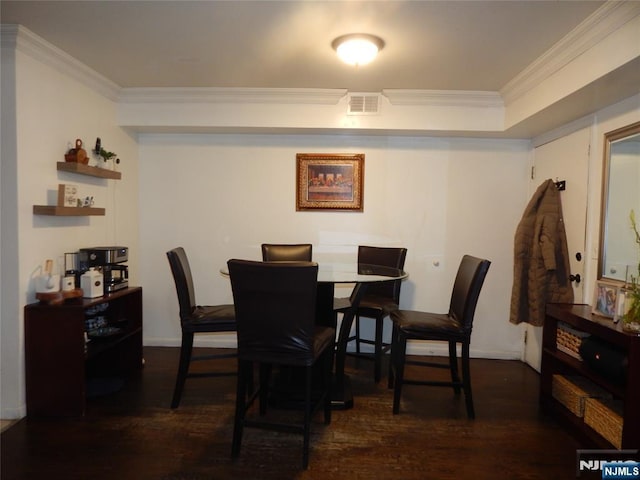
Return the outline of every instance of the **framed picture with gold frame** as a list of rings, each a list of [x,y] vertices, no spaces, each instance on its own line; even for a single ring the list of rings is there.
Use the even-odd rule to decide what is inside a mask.
[[[365,158],[364,154],[317,154],[297,153],[296,158],[296,211],[316,210],[363,211],[364,162]]]

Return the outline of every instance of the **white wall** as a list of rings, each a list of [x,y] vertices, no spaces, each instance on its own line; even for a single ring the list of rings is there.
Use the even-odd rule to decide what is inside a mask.
[[[355,260],[357,244],[407,246],[406,268],[410,276],[402,287],[401,304],[404,308],[447,310],[453,279],[461,257],[466,252],[493,260],[478,309],[472,344],[472,355],[496,358],[520,358],[522,345],[520,329],[508,323],[512,270],[513,235],[526,201],[528,141],[382,137],[227,135],[144,135],[140,139],[140,244],[140,278],[144,287],[145,343],[149,345],[179,345],[179,330],[176,295],[165,252],[174,246],[183,245],[190,257],[199,304],[232,302],[229,281],[217,273],[230,257],[259,259],[261,242],[312,242],[315,260]],[[364,212],[295,212],[295,155],[301,153],[365,153]],[[233,336],[226,335],[204,343],[212,345],[233,345]],[[423,354],[436,350],[422,346]]]
[[[114,103],[80,82],[18,49],[10,54],[3,47],[3,67],[15,67],[15,79],[3,77],[3,88],[15,89],[16,118],[12,120],[5,119],[5,109],[3,104],[3,134],[15,129],[15,134],[3,139],[2,177],[4,183],[15,182],[15,196],[6,201],[3,185],[2,224],[12,230],[2,235],[2,339],[1,418],[18,418],[25,415],[23,305],[36,301],[32,274],[45,259],[61,260],[65,252],[75,251],[79,248],[98,245],[121,244],[131,247],[131,275],[133,283],[139,283],[137,272],[138,238],[138,198],[137,147],[135,139],[116,126]],[[78,137],[85,141],[87,152],[92,148],[98,135],[102,138],[104,147],[117,153],[122,160],[119,169],[124,177],[119,181],[100,179],[56,171],[56,162],[63,161],[66,150]],[[33,205],[55,205],[58,183],[72,183],[78,185],[82,195],[93,195],[97,206],[106,207],[106,215],[95,217],[53,217],[32,215]],[[5,224],[5,218],[16,219]],[[6,269],[5,260],[10,263],[10,269]]]

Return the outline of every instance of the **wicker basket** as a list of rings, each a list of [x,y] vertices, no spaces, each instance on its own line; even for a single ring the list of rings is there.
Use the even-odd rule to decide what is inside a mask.
[[[621,401],[609,399],[602,399],[588,398],[585,400],[584,413],[584,422],[618,449],[622,448],[623,412],[623,406]]]
[[[552,396],[574,414],[578,417],[584,417],[584,412],[585,400],[589,398],[612,398],[609,393],[583,377],[575,376],[568,377],[555,374],[552,378]]]
[[[589,334],[574,329],[565,323],[559,321],[556,336],[556,345],[557,349],[579,360],[582,360],[579,351],[579,349],[583,339],[589,336]]]

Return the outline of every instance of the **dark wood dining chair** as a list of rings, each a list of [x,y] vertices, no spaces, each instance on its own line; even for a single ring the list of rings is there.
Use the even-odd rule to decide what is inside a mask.
[[[244,427],[248,427],[294,433],[303,434],[303,469],[308,468],[311,418],[316,410],[323,406],[325,425],[331,422],[331,373],[335,328],[316,325],[316,300],[318,265],[311,262],[258,262],[234,259],[227,262],[236,310],[238,349],[238,376],[232,447],[232,457],[237,457],[240,452]],[[283,417],[274,422],[268,416],[268,400],[273,388],[270,374],[273,366],[300,368],[304,373],[301,391],[293,390],[290,398],[294,403],[302,399],[304,418],[302,423],[284,423]],[[254,363],[258,365],[260,374],[256,392],[251,392]],[[257,398],[259,402],[259,413],[249,411]],[[316,375],[314,369],[315,364],[321,367],[322,375]],[[290,412],[295,416],[299,416],[299,412]]]
[[[171,406],[172,410],[178,407],[181,399],[183,389],[187,378],[204,377],[215,377],[236,375],[236,372],[189,372],[190,362],[197,361],[235,357],[235,353],[227,353],[203,355],[193,355],[193,347],[194,335],[200,333],[229,332],[236,332],[236,326],[234,305],[228,304],[209,306],[201,306],[196,304],[195,297],[195,291],[189,262],[183,247],[176,247],[166,253],[174,279],[179,305],[179,315],[182,335],[179,364]]]
[[[269,244],[265,243],[261,245],[263,261],[312,261],[312,244]]]
[[[459,394],[461,387],[464,392],[468,419],[475,419],[471,385],[469,351],[473,320],[480,292],[491,262],[487,260],[465,255],[462,259],[456,276],[450,301],[449,311],[445,313],[434,313],[406,310],[397,310],[390,313],[393,324],[391,360],[388,380],[389,388],[394,388],[393,403],[393,413],[398,415],[402,388],[404,384],[453,387],[455,394]],[[448,341],[449,352],[448,363],[433,361],[407,360],[406,355],[407,340]],[[406,364],[437,368],[449,368],[452,381],[431,381],[405,378],[404,373]],[[462,379],[460,379],[458,370],[457,343],[461,343]]]
[[[355,335],[349,338],[349,342],[355,341],[356,351],[348,354],[363,358],[372,359],[374,363],[374,380],[377,384],[381,378],[383,355],[390,350],[391,344],[383,341],[384,325],[384,319],[389,316],[391,312],[399,308],[399,302],[402,279],[384,282],[369,284],[356,312],[355,321]],[[395,268],[403,270],[407,252],[407,248],[387,247],[359,246],[357,260],[359,264],[377,265]],[[361,334],[361,317],[375,319],[374,339],[364,338]],[[334,306],[335,311],[344,313],[351,305],[350,299],[336,299]],[[361,344],[373,345],[374,349],[373,355],[361,352]]]

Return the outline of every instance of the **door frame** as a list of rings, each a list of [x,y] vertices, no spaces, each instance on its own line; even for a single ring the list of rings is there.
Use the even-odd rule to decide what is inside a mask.
[[[530,198],[543,180],[550,177],[546,175],[541,175],[536,171],[536,155],[537,149],[557,141],[562,141],[575,134],[580,135],[584,133],[588,138],[584,150],[579,150],[584,157],[581,163],[585,170],[576,176],[583,177],[584,185],[584,191],[581,197],[584,201],[584,226],[581,245],[569,245],[570,264],[575,265],[575,253],[581,251],[582,259],[578,270],[581,275],[581,282],[577,285],[573,284],[575,301],[579,303],[585,299],[585,279],[589,261],[587,253],[587,230],[589,222],[589,188],[590,182],[592,146],[595,127],[594,119],[589,117],[572,123],[538,138],[532,140],[530,161],[529,166],[531,172],[528,187]],[[523,339],[522,360],[536,370],[540,371],[542,344],[542,334],[543,328],[524,323],[523,332]],[[575,182],[567,181],[567,189],[575,187]],[[563,208],[563,216],[567,213]],[[575,271],[575,266],[570,271]]]

